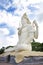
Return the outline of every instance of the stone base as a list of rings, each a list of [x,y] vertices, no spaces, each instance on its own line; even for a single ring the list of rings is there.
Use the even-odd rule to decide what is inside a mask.
[[[43,65],[43,57],[41,56],[39,57],[35,56],[25,57],[23,61],[19,63],[16,63],[13,56],[10,57],[10,61],[8,63],[7,60],[7,56],[5,57],[0,57],[0,65],[4,65],[6,62],[6,65],[11,65],[9,64],[14,65]]]
[[[30,51],[22,51],[16,52],[12,51],[14,52],[8,52],[0,55],[0,64],[1,62],[4,63],[2,62],[9,63],[16,65],[43,65],[43,52]],[[18,54],[20,59],[21,56],[24,56],[22,61],[18,63],[15,61],[15,58]],[[7,55],[10,55],[10,57],[9,61],[8,58],[9,56]],[[19,59],[18,58],[18,60],[19,60]]]

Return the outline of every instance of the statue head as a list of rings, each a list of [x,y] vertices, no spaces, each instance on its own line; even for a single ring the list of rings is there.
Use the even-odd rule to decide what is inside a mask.
[[[30,20],[28,18],[26,13],[24,13],[21,19],[21,21],[22,25],[27,24],[31,24]]]

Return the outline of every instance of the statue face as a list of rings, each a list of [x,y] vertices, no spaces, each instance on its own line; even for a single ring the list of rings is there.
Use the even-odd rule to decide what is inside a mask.
[[[22,19],[21,24],[22,22],[22,26],[23,25],[27,24],[26,19]]]
[[[31,24],[31,23],[26,14],[26,12],[22,17],[21,21],[22,25]]]

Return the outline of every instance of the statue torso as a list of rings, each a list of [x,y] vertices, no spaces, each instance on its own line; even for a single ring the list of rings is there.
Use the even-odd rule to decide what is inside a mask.
[[[32,25],[30,24],[25,25],[22,29],[21,32],[21,34],[19,40],[22,44],[24,41],[26,41],[27,38],[32,38],[34,37],[34,33],[35,31]],[[31,40],[32,40],[33,39],[31,39]]]

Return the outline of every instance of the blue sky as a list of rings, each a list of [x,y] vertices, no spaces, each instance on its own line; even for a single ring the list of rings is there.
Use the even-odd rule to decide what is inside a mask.
[[[5,23],[1,23],[0,26],[1,29],[4,28],[8,29],[9,33],[10,34],[4,36],[9,36],[14,35],[16,31],[15,32],[15,28],[14,28],[10,26],[10,27],[6,24]]]
[[[43,23],[43,0],[0,0],[0,48],[3,46],[16,45],[18,41],[18,38],[17,31],[18,33],[17,28],[19,27],[19,23],[23,14],[26,12],[28,17],[31,21],[31,22],[35,19],[37,22],[39,26],[39,36],[37,40],[37,41],[42,42],[43,42],[43,29],[42,31]]]

